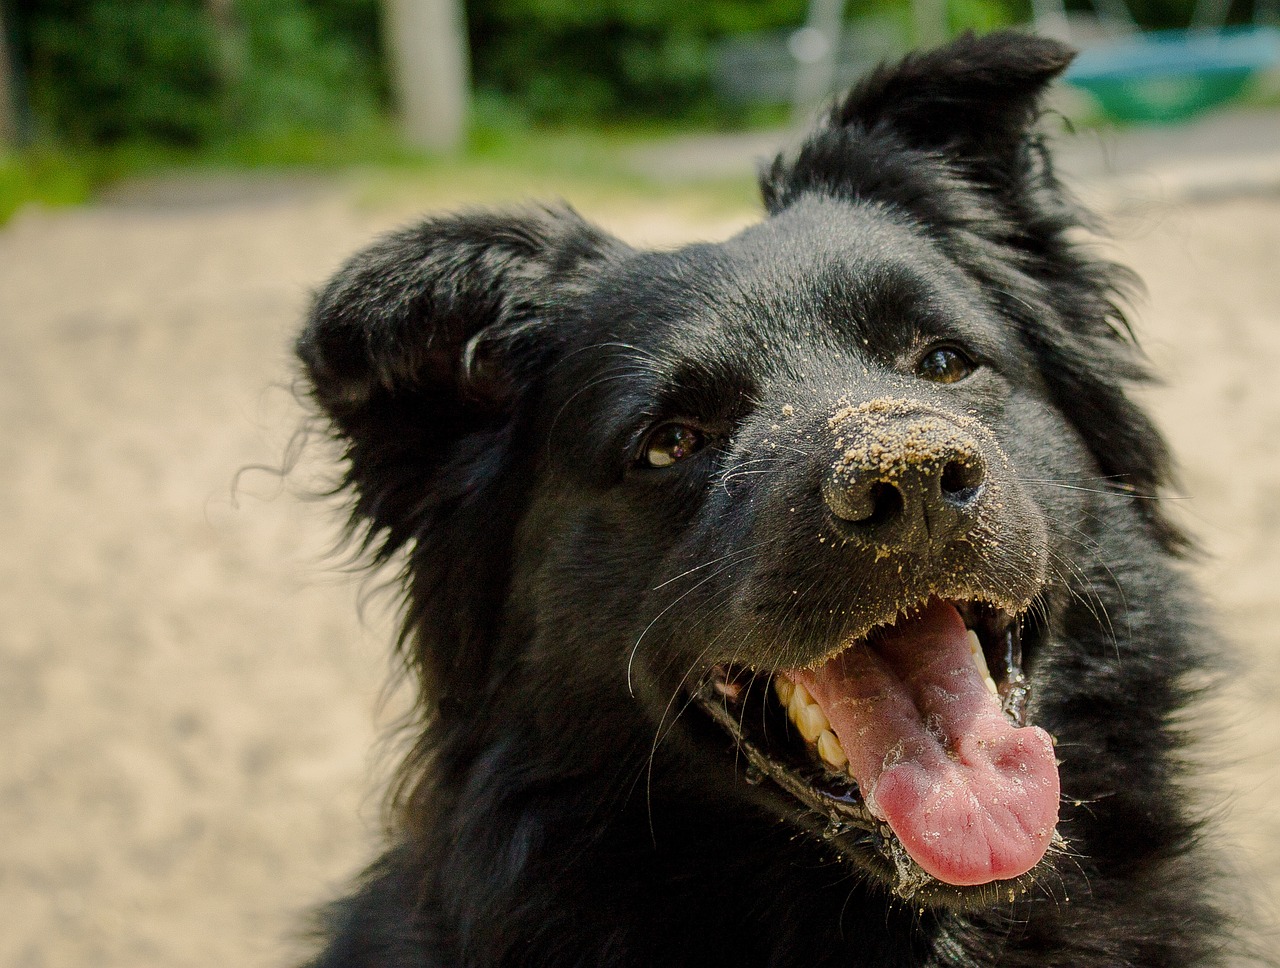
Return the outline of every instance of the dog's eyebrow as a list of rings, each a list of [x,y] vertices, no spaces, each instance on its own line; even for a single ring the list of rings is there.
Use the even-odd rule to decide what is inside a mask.
[[[908,276],[896,278],[896,285],[867,295],[857,291],[850,294],[846,318],[829,320],[832,330],[857,349],[887,363],[923,344],[942,339],[960,339],[985,355],[1004,355],[1008,348],[992,318],[992,313],[977,292],[969,293],[955,287],[935,283],[926,277]]]
[[[753,368],[752,361],[727,352],[722,348],[720,353],[682,358],[673,365],[655,389],[654,402],[659,412],[713,419],[729,419],[739,416],[753,404],[758,387],[758,368]]]

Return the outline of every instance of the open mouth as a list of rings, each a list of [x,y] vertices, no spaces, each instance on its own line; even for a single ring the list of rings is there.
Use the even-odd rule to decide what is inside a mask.
[[[853,851],[905,898],[966,904],[970,894],[987,895],[993,885],[1015,893],[1055,840],[1060,782],[1050,735],[1027,721],[1030,687],[1023,670],[1023,650],[1038,632],[1027,611],[1018,617],[985,602],[931,600],[854,640],[812,667],[764,671],[726,665],[714,666],[695,696],[702,708],[732,736],[748,763],[749,777],[767,778],[806,807],[806,820],[841,850]]]

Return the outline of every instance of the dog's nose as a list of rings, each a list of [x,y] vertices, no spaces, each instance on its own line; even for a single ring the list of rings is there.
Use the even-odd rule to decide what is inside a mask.
[[[987,478],[987,464],[976,441],[955,424],[938,416],[917,414],[910,417],[889,417],[855,429],[850,427],[838,440],[837,457],[823,481],[823,499],[844,536],[880,547],[899,550],[927,549],[963,534],[976,520]]]

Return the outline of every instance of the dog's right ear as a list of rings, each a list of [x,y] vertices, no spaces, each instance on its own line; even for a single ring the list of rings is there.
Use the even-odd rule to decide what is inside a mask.
[[[608,252],[621,245],[567,209],[500,213],[472,213],[433,220],[386,236],[351,259],[317,296],[296,348],[314,399],[346,446],[347,484],[355,492],[354,519],[368,522],[370,535],[379,535],[378,555],[384,557],[423,531],[433,511],[448,513],[450,503],[482,489],[478,478],[502,459],[493,451],[506,445],[507,420],[528,377],[557,343],[553,315],[569,293],[584,284]]]

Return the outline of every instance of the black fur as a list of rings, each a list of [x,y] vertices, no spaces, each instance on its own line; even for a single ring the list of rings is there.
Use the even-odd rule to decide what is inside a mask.
[[[315,400],[344,446],[354,522],[376,562],[401,557],[407,605],[402,646],[421,687],[419,732],[396,793],[397,842],[326,919],[327,947],[314,966],[679,965],[1187,966],[1217,963],[1222,925],[1183,778],[1177,722],[1203,661],[1197,603],[1176,561],[1186,545],[1155,499],[1169,472],[1165,445],[1125,389],[1144,376],[1115,300],[1127,277],[1080,241],[1086,218],[1059,186],[1034,128],[1041,93],[1072,56],[1056,42],[1009,33],[961,40],[876,72],[839,104],[795,156],[777,160],[761,179],[769,218],[725,243],[659,253],[634,251],[563,209],[451,215],[387,237],[353,259],[320,294],[297,347]],[[925,586],[879,574],[877,560],[834,540],[815,480],[831,457],[825,422],[837,406],[890,394],[974,417],[1010,458],[1011,479],[1049,533],[1035,606],[1041,644],[1029,658],[1034,720],[1056,736],[1063,792],[1059,847],[1018,888],[906,903],[869,866],[826,840],[804,808],[747,769],[730,740],[687,696],[716,661],[766,670],[811,662],[867,618],[868,600],[908,600]],[[668,420],[698,429],[707,446],[668,469],[642,466],[647,430]],[[962,342],[981,365],[967,381],[929,385],[911,369],[921,347]],[[1016,528],[992,568],[1010,577],[1035,571]]]

